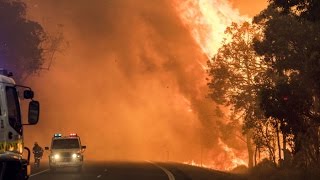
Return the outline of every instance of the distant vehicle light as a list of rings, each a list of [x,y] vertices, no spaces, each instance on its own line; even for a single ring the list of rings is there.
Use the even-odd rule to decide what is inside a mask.
[[[58,133],[53,135],[55,136],[53,137],[62,137],[62,134]]]
[[[72,133],[68,136],[75,137],[77,137],[77,134],[76,133]]]

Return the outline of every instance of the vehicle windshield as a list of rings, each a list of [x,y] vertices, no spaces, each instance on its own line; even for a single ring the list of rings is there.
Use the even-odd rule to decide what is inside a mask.
[[[18,97],[18,93],[15,87],[8,86],[7,85],[6,90],[7,109],[7,110],[9,122],[10,126],[17,132],[21,135],[22,135],[22,127],[21,118],[19,101]]]
[[[52,145],[52,149],[73,149],[80,148],[80,144],[78,140],[79,139],[54,139]]]

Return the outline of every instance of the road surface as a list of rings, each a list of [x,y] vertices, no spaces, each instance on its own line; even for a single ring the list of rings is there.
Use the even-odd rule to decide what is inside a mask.
[[[40,169],[33,169],[31,174],[30,180],[205,180],[224,179],[229,180],[245,179],[243,176],[235,175],[217,171],[196,167],[182,164],[172,163],[161,163],[149,162],[89,162],[85,163],[84,167],[82,172],[77,172],[73,169],[62,169],[55,172],[50,172],[47,165],[43,165]]]

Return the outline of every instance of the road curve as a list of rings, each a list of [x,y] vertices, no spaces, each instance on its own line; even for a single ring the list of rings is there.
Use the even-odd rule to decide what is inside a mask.
[[[83,171],[80,173],[73,169],[62,169],[55,172],[50,172],[46,165],[41,168],[36,170],[33,170],[30,180],[198,180],[221,179],[245,179],[244,177],[197,167],[174,163],[166,163],[144,162],[87,162],[84,166]]]

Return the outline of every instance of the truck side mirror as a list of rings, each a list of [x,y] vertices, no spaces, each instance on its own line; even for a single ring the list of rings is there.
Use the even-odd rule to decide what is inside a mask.
[[[39,119],[39,117],[40,103],[37,101],[32,101],[34,100],[30,101],[29,105],[28,118],[28,123],[31,125],[37,124]]]
[[[45,147],[45,150],[49,150],[49,147]]]
[[[84,150],[86,149],[86,146],[81,146],[81,149]]]
[[[25,90],[24,93],[24,99],[32,99],[34,96],[34,92],[31,90]]]

